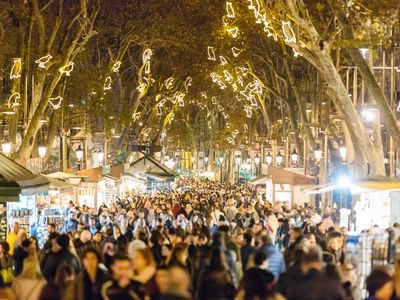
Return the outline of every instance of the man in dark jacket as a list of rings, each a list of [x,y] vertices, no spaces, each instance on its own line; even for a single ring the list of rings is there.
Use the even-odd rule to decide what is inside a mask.
[[[69,251],[69,245],[70,241],[69,237],[65,234],[58,237],[52,241],[52,248],[50,252],[42,258],[41,265],[41,270],[43,275],[48,282],[54,282],[58,266],[63,265],[69,265],[74,269],[75,275],[79,273],[80,269],[80,263],[77,257]]]
[[[23,262],[25,258],[29,256],[29,254],[33,252],[33,248],[32,250],[33,244],[29,239],[25,239],[21,244],[14,249],[13,257],[14,261],[14,275],[17,276],[22,272],[23,268]]]
[[[252,245],[253,236],[252,235],[250,232],[245,232],[243,237],[245,241],[245,245],[241,247],[241,252],[242,264],[243,272],[247,271],[246,270],[249,258],[255,251],[255,249]]]

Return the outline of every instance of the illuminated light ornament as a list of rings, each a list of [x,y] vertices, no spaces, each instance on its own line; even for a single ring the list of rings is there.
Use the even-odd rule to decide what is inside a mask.
[[[236,83],[233,83],[232,86],[233,91],[236,92],[238,91],[238,87]]]
[[[231,137],[227,137],[227,139],[228,143],[234,145],[235,143],[233,138]]]
[[[50,54],[45,56],[44,56],[36,60],[35,63],[38,64],[38,67],[44,69],[46,68],[46,64],[53,58]]]
[[[239,130],[234,130],[236,131],[232,132],[232,137],[235,138],[237,138],[235,137],[239,134]]]
[[[261,82],[255,79],[253,86],[252,92],[253,92],[260,95],[263,92]]]
[[[147,49],[143,52],[142,57],[142,59],[143,63],[144,63],[150,60],[152,55],[153,54],[151,49]]]
[[[144,92],[146,88],[146,84],[142,83],[137,87],[137,90],[141,93],[143,93]]]
[[[21,58],[13,58],[13,65],[10,72],[10,79],[17,79],[21,77],[21,68],[22,70]]]
[[[249,106],[244,106],[244,111],[246,112],[246,116],[247,118],[251,118],[253,114],[253,111],[251,107]]]
[[[224,56],[220,56],[219,59],[220,57],[221,65],[225,65],[229,63],[228,62]]]
[[[220,105],[218,105],[218,109],[221,113],[222,112],[224,111],[224,107]]]
[[[151,69],[151,65],[150,61],[147,61],[143,64],[145,65],[144,70],[145,70],[145,74],[150,74]]]
[[[244,81],[242,76],[238,76],[237,79],[236,83],[241,86],[243,87],[244,85]]]
[[[226,81],[231,82],[233,79],[232,75],[228,72],[230,71],[225,70],[223,71]]]
[[[21,104],[19,103],[21,96],[19,95],[21,94],[16,92],[14,93],[8,98],[7,103],[8,108],[15,107],[17,107]]]
[[[200,93],[203,98],[207,99],[208,97],[206,93],[204,92],[202,92]]]
[[[186,77],[188,78],[186,79],[184,84],[186,91],[188,91],[190,86],[192,85],[192,77],[188,76],[190,77]]]
[[[241,53],[243,50],[236,47],[232,47],[232,49],[231,47],[232,53],[234,57],[238,57]]]
[[[239,32],[239,31],[238,27],[234,27],[226,30],[229,32],[227,33],[231,34],[232,37],[235,38],[238,36]]]
[[[139,112],[137,112],[132,115],[132,119],[135,121],[139,120],[141,116],[141,113]]]
[[[302,55],[298,52],[293,48],[292,47],[293,51],[293,56],[296,57],[300,56]]]
[[[261,7],[259,1],[260,0],[249,0],[247,1],[251,3],[249,5],[248,7],[249,9],[254,11],[254,14],[257,20],[260,16],[260,11]],[[255,5],[254,3],[255,1]]]
[[[143,135],[148,136],[150,134],[151,130],[151,128],[148,128],[144,130]]]
[[[214,61],[216,60],[216,55],[213,48],[214,47],[208,46],[207,51],[208,55],[208,59]]]
[[[235,18],[235,14],[233,6],[231,2],[226,2],[227,17],[230,18]]]
[[[59,69],[59,71],[63,74],[64,74],[69,77],[70,75],[70,74],[74,68],[74,63],[72,62],[67,62],[69,63]]]
[[[257,107],[258,105],[256,100],[255,97],[251,97],[250,100],[251,106],[253,107]]]
[[[118,73],[121,65],[121,61],[116,61],[113,65],[111,70],[113,71],[111,72]]]
[[[212,96],[211,100],[213,105],[216,105],[217,103],[217,98],[214,96]]]
[[[60,108],[61,107],[61,103],[63,99],[61,96],[56,96],[58,97],[50,98],[49,97],[49,102],[53,109],[56,110]]]
[[[165,85],[167,89],[173,88],[172,87],[174,83],[174,78],[172,77],[169,78],[164,81],[164,83]]]
[[[228,119],[229,116],[228,116],[226,112],[222,112],[222,116],[223,114],[224,119]]]
[[[158,116],[162,116],[163,112],[162,107],[163,106],[159,104],[158,106],[157,104],[157,114]]]
[[[283,40],[287,43],[296,43],[296,37],[294,32],[291,26],[290,21],[287,22],[283,21],[282,22],[282,31],[284,35],[285,39]]]
[[[111,90],[111,85],[112,81],[111,76],[107,76],[109,77],[106,77],[105,82],[103,88],[105,90]]]
[[[212,125],[211,121],[207,121],[208,128],[211,130],[212,129]]]
[[[243,76],[246,77],[250,71],[250,69],[246,67],[239,67],[237,68],[241,71]]]
[[[226,127],[229,128],[233,127],[232,126],[231,123],[226,123]]]

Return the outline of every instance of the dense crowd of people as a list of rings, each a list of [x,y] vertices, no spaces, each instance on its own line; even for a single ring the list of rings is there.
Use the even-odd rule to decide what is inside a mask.
[[[103,203],[97,211],[86,206],[80,207],[71,202],[69,206],[65,233],[56,232],[54,224],[48,224],[48,238],[41,250],[35,237],[30,235],[16,222],[8,235],[7,241],[0,242],[0,299],[36,300],[59,299],[87,300],[162,299],[259,300],[301,299],[320,300],[361,299],[360,290],[364,283],[359,281],[354,262],[344,251],[347,234],[346,228],[338,228],[336,224],[336,213],[328,208],[321,217],[310,204],[291,207],[290,203],[278,203],[273,206],[254,192],[243,187],[208,181],[186,180],[179,183],[183,189],[166,193],[157,193],[153,195],[138,195],[115,201],[108,207]],[[369,299],[384,300],[400,299],[400,263],[398,260],[394,273],[383,267],[373,269],[366,281]]]

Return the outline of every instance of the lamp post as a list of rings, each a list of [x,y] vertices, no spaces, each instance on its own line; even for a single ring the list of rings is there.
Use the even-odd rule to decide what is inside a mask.
[[[320,170],[319,164],[322,157],[322,150],[319,144],[317,144],[314,150],[314,156],[316,163],[316,169],[314,173],[315,177],[316,175],[317,185],[319,185],[319,168]],[[320,194],[317,194],[316,197],[315,202],[316,200],[316,207],[319,214],[321,211],[321,202],[322,198]]]
[[[257,153],[254,158],[254,162],[256,167],[256,176],[260,175],[259,174],[259,170],[260,160],[259,154]]]
[[[297,165],[298,158],[298,154],[295,148],[291,154],[291,160],[293,165]]]
[[[247,175],[249,172],[251,168],[251,161],[249,158],[245,163],[244,165],[245,169],[245,186],[247,186]]]
[[[222,178],[223,180],[222,173],[222,168],[223,160],[224,160],[223,156],[220,156],[218,159],[220,166],[220,181],[222,184]]]
[[[237,166],[237,182],[239,185],[240,181],[240,172],[241,158],[238,154],[235,158],[235,162]]]
[[[78,170],[82,169],[81,168],[82,161],[83,157],[83,150],[80,144],[79,145],[75,152],[76,154],[76,156],[78,160]]]
[[[38,147],[38,152],[40,159],[40,173],[44,172],[43,171],[43,159],[45,158],[47,151],[47,150],[46,146],[42,145]]]

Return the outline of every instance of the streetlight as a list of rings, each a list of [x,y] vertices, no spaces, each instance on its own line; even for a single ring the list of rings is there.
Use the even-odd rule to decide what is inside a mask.
[[[237,155],[235,158],[235,162],[237,166],[237,182],[239,185],[240,181],[240,172],[241,160],[241,156]]]
[[[223,156],[220,156],[218,159],[220,166],[220,181],[222,184],[222,164],[224,159]]]
[[[259,174],[259,170],[260,160],[259,154],[257,153],[254,158],[254,162],[256,167],[256,176],[260,175]]]
[[[295,148],[291,154],[291,159],[293,164],[296,165],[298,160],[298,154]]]
[[[315,149],[314,150],[314,157],[317,162],[319,162],[321,160],[322,156],[322,150],[319,144],[317,144]]]
[[[81,166],[81,162],[83,158],[83,150],[80,144],[79,145],[75,152],[76,154],[76,156],[78,160],[78,170],[80,170]]]
[[[339,149],[340,155],[343,161],[346,161],[347,153],[347,148],[345,146],[341,146]]]
[[[271,165],[272,163],[273,158],[271,154],[270,153],[269,151],[266,156],[266,161],[268,165]]]
[[[12,146],[10,142],[3,142],[1,146],[2,150],[3,153],[7,156],[9,156],[11,152]]]
[[[46,155],[47,150],[46,146],[42,145],[38,147],[38,153],[40,158],[43,159]]]
[[[281,166],[279,165],[281,165],[283,161],[283,157],[280,151],[279,150],[277,155],[276,158],[277,165]]]

